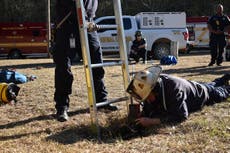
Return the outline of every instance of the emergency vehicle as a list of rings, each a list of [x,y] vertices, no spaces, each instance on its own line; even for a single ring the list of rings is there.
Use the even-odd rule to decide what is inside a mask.
[[[129,52],[131,43],[135,38],[135,32],[138,30],[142,32],[143,36],[146,40],[147,44],[147,51],[150,51],[154,58],[160,59],[165,55],[169,55],[171,50],[170,51],[170,46],[171,42],[178,42],[178,49],[185,51],[187,48],[188,34],[188,30],[186,27],[186,16],[185,12],[141,12],[134,16],[123,16],[124,31],[126,39],[127,45],[127,51]],[[98,34],[100,39],[103,52],[111,52],[118,51],[119,49],[117,38],[117,29],[102,29],[98,31]],[[105,16],[99,18],[95,20],[95,23],[99,25],[115,25],[115,16]]]
[[[46,23],[0,23],[0,56],[4,56],[12,59],[16,59],[21,58],[27,56],[49,56],[48,51],[47,30],[46,26],[47,27]]]
[[[207,23],[209,18],[210,17],[204,16],[200,17],[187,17],[186,20],[187,26],[189,33],[189,47],[188,52],[193,48],[204,48],[208,49],[209,47],[209,31],[207,27]],[[230,49],[229,51],[230,45],[230,30],[227,34],[226,32],[227,44],[227,49],[224,54],[225,54],[224,59],[228,61],[230,61]]]
[[[186,22],[189,33],[189,41],[192,46],[192,47],[197,48],[209,48],[209,31],[207,27],[207,24],[209,17],[205,16],[200,16],[202,17],[188,17],[186,18]],[[229,36],[227,36],[228,42],[228,46],[230,45],[230,41]]]

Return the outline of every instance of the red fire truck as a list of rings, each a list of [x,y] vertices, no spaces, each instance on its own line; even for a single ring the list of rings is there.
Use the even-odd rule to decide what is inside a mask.
[[[186,23],[189,33],[189,40],[191,43],[193,47],[198,48],[208,48],[209,46],[209,31],[207,27],[207,22],[209,18],[210,17],[204,16],[200,17],[187,17],[186,19]],[[229,48],[230,42],[229,35],[228,37],[227,35],[228,41],[228,46]]]
[[[189,43],[190,49],[188,50],[191,50],[191,48],[209,48],[209,31],[207,27],[207,22],[209,18],[210,17],[204,16],[200,17],[187,17],[186,19],[186,23],[189,33]],[[224,58],[228,61],[230,61],[230,30],[227,35],[227,49],[224,54]]]
[[[49,56],[48,51],[47,30],[46,26],[47,27],[46,23],[0,23],[0,56],[4,56],[9,58],[14,59],[22,58],[26,56]]]

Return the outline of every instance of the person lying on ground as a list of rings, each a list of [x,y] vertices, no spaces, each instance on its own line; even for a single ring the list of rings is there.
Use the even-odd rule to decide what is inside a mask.
[[[209,83],[202,83],[191,81],[185,79],[162,73],[162,68],[158,66],[153,66],[136,73],[133,79],[130,83],[126,91],[139,102],[143,103],[143,109],[140,115],[136,120],[136,124],[140,125],[144,127],[148,127],[161,124],[166,122],[168,123],[173,122],[182,122],[189,118],[190,113],[196,111],[201,110],[206,105],[212,105],[221,102],[226,101],[229,96],[230,98],[230,87],[229,82],[230,78],[230,74],[226,74],[221,77],[216,79]]]

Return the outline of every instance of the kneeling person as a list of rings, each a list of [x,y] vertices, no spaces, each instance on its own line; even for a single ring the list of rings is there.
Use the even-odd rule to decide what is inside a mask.
[[[142,36],[142,32],[140,31],[136,31],[135,35],[135,39],[132,43],[131,49],[130,53],[129,58],[135,58],[133,59],[137,62],[135,63],[138,63],[140,58],[142,58],[144,64],[146,59],[147,60],[145,56],[146,52],[146,44],[147,44],[145,39]]]

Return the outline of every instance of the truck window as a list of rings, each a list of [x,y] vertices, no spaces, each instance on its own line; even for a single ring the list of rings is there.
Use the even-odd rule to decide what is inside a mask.
[[[131,24],[131,20],[128,18],[124,18],[123,21],[124,26],[124,30],[128,30],[132,28]]]
[[[114,25],[115,23],[115,19],[105,19],[97,23],[99,25]],[[128,18],[123,18],[124,30],[128,30],[132,28],[131,24],[131,20]],[[115,30],[113,28],[111,29],[102,29],[98,30],[99,33],[102,32],[109,30]]]

